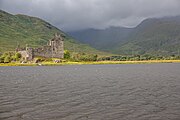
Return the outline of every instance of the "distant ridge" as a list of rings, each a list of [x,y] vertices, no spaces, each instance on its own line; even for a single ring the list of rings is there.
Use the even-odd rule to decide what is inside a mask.
[[[106,51],[111,51],[112,48],[118,44],[124,42],[132,30],[131,28],[117,27],[111,27],[103,30],[93,29],[79,30],[81,31],[68,32],[69,36],[70,35],[81,42],[86,43],[98,49]]]
[[[138,26],[134,28],[112,27],[105,29],[106,30],[88,29],[79,31],[69,32],[70,35],[84,43],[86,43],[100,50],[103,50],[118,54],[128,54],[126,55],[135,54],[146,54],[167,55],[175,55],[179,54],[180,48],[180,15],[175,17],[153,18],[147,19],[141,22]]]

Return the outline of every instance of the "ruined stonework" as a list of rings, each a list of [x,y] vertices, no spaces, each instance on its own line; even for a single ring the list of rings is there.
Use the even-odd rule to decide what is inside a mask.
[[[48,41],[50,42],[45,46],[43,46],[39,48],[33,48],[26,46],[26,49],[24,50],[20,48],[17,48],[16,51],[20,53],[24,59],[29,61],[33,60],[34,57],[38,57],[53,58],[64,58],[64,40],[62,36],[57,34],[55,34],[54,38]]]

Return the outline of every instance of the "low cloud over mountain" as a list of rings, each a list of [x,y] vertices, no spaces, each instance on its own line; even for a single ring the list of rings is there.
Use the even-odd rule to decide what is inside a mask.
[[[133,27],[140,23],[143,20],[147,18],[154,17],[173,16],[180,15],[180,0],[0,0],[0,9],[7,11],[14,14],[25,14],[39,17],[48,21],[54,25],[66,31],[69,31],[90,28],[106,28],[110,26],[118,26]]]

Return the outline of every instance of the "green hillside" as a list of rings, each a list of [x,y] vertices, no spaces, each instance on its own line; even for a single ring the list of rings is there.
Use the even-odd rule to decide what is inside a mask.
[[[27,43],[29,46],[36,47],[43,45],[46,45],[48,40],[52,38],[55,33],[61,33],[65,35],[65,49],[67,49],[71,51],[80,52],[90,53],[97,54],[106,54],[104,53],[99,51],[87,45],[79,43],[70,37],[62,31],[48,23],[38,18],[24,15],[13,15],[8,13],[1,10],[0,11],[0,52],[15,50],[15,49],[18,43],[22,47],[24,47]]]
[[[127,54],[148,54],[167,55],[177,55],[179,54],[180,46],[180,17],[172,17],[170,18],[150,19],[148,19],[144,21],[134,29],[132,33],[129,36],[126,43],[122,44],[119,44],[119,46],[112,50],[112,51],[116,53]]]
[[[178,55],[180,50],[180,18],[179,16],[177,17],[171,17],[146,19],[140,24],[137,27],[133,28],[112,27],[104,30],[89,29],[85,30],[77,31],[70,32],[70,35],[84,43],[86,43],[100,50],[103,50],[111,52],[117,54],[125,55],[138,54],[143,54],[164,55]]]

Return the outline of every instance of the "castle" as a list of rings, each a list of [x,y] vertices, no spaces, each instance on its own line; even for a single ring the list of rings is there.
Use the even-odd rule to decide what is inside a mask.
[[[45,46],[43,46],[39,48],[33,48],[26,46],[26,48],[25,49],[21,49],[19,46],[16,48],[16,52],[20,53],[23,59],[27,61],[29,61],[33,60],[34,57],[38,57],[53,58],[64,58],[64,40],[62,35],[55,34],[54,38],[50,40],[49,41],[47,45]]]

